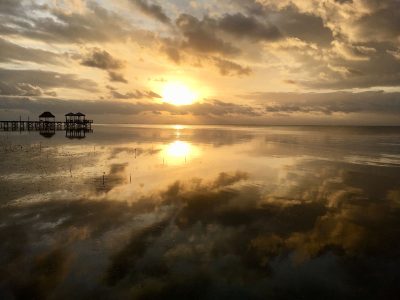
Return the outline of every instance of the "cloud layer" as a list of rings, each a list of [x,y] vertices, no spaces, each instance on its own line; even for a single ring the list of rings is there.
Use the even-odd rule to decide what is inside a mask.
[[[3,21],[0,28],[1,67],[11,78],[1,78],[2,94],[9,96],[45,96],[50,93],[65,99],[71,98],[84,100],[104,99],[109,97],[108,85],[112,83],[118,86],[118,91],[112,92],[112,97],[121,99],[140,98],[134,91],[152,91],[160,96],[163,86],[149,79],[162,77],[168,81],[191,80],[199,91],[208,86],[212,92],[209,97],[241,105],[250,105],[239,95],[290,92],[299,94],[299,102],[288,105],[301,107],[297,112],[308,113],[322,112],[308,96],[311,92],[320,94],[319,102],[324,102],[323,97],[335,90],[339,98],[346,92],[359,95],[350,97],[356,107],[351,113],[374,113],[376,121],[386,110],[371,104],[371,100],[354,100],[370,94],[362,92],[382,90],[386,93],[398,93],[400,84],[400,58],[398,0],[389,0],[384,3],[368,0],[340,1],[333,0],[323,1],[284,0],[206,1],[199,3],[163,2],[152,0],[130,0],[108,5],[100,1],[15,2],[2,0],[0,12]],[[289,111],[287,103],[265,104],[269,112]],[[332,115],[350,110],[333,108],[338,105],[333,102],[331,109]],[[397,101],[383,100],[384,105],[391,108],[396,106]],[[290,120],[299,121],[295,110],[291,109]],[[376,93],[376,99],[389,98]],[[148,100],[158,98],[148,94]],[[252,106],[253,110],[259,111],[260,107]],[[333,122],[331,117],[326,116],[328,122]]]

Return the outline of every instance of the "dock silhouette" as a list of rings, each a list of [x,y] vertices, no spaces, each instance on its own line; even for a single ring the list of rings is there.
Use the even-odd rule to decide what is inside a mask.
[[[0,130],[7,131],[36,131],[51,130],[55,131],[60,130],[60,131],[67,130],[91,130],[93,120],[86,119],[86,115],[80,112],[76,113],[69,113],[65,115],[65,121],[56,121],[54,115],[50,112],[46,111],[39,116],[39,120],[35,121],[27,120],[21,120],[4,121],[0,121]]]
[[[93,120],[86,119],[86,115],[80,112],[76,113],[69,112],[65,116],[65,121],[56,121],[54,115],[50,112],[47,111],[38,116],[39,120],[36,121],[26,120],[12,121],[0,121],[0,131],[39,131],[40,135],[46,138],[50,138],[54,136],[57,131],[65,131],[65,137],[71,139],[81,139],[86,137],[86,133],[90,133],[93,132],[92,128]]]

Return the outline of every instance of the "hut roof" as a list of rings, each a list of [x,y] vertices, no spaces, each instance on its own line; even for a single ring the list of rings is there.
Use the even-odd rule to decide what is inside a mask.
[[[79,116],[84,116],[86,115],[80,112],[79,112],[74,115]]]
[[[39,117],[40,118],[55,118],[55,117],[51,112],[45,111],[47,112],[43,112]]]
[[[75,114],[71,112],[70,112],[66,114],[64,115],[66,116],[75,116]]]

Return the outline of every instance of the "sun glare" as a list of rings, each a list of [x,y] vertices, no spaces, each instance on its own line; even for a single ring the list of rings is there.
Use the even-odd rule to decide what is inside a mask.
[[[167,156],[171,158],[181,158],[186,156],[190,154],[191,147],[189,146],[191,145],[186,142],[178,141],[174,141],[176,142],[169,144],[166,150]]]
[[[195,146],[188,142],[184,141],[177,140],[167,145],[166,145],[164,149],[161,154],[162,154],[164,163],[170,165],[179,165],[183,164],[188,163],[196,157],[200,155],[200,150]]]
[[[172,83],[167,83],[164,87],[162,93],[163,101],[174,105],[188,105],[194,103],[197,99],[197,95],[194,91],[190,90],[187,86],[181,83],[175,82],[170,82]]]

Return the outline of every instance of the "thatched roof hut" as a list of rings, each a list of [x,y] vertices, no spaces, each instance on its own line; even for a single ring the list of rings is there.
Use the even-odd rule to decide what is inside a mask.
[[[39,120],[42,121],[51,121],[49,120],[53,121],[55,120],[55,116],[50,112],[46,111],[44,112],[40,115],[39,116]]]

